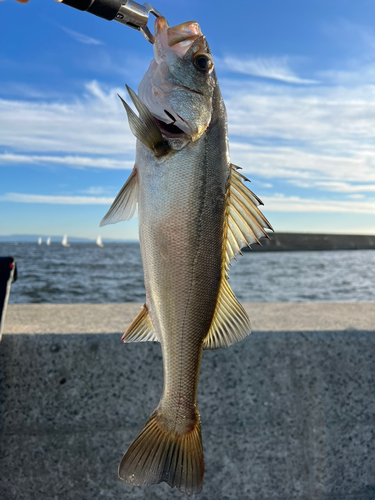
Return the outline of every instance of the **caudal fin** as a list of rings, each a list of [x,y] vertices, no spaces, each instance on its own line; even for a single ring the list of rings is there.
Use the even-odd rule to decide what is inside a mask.
[[[204,472],[204,464],[200,425],[199,421],[191,432],[181,435],[167,431],[161,427],[156,412],[154,412],[139,435],[133,442],[124,456],[119,467],[119,477],[127,483],[139,486],[159,483],[165,480],[172,488],[176,487],[181,491],[189,495],[199,493],[202,487]]]

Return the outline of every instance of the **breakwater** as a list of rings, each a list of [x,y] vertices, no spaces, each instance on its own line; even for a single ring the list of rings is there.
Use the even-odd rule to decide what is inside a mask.
[[[375,303],[327,304],[245,304],[255,330],[246,340],[229,348],[204,352],[198,394],[206,467],[205,481],[200,500],[338,500],[373,500],[375,495],[375,436],[374,432],[375,406],[373,394],[375,366]],[[53,304],[10,305],[0,346],[0,499],[39,500],[43,499],[90,500],[101,498],[108,500],[170,500],[182,496],[164,484],[145,488],[131,487],[117,479],[117,467],[124,452],[157,404],[162,390],[162,361],[158,343],[121,344],[120,336],[140,308],[140,304],[57,305]]]
[[[326,250],[360,250],[375,249],[375,235],[356,235],[334,234],[297,233],[289,233],[278,232],[274,233],[270,233],[270,240],[262,238],[261,242],[261,246],[257,244],[252,245],[252,251],[300,251],[307,250],[311,251]]]

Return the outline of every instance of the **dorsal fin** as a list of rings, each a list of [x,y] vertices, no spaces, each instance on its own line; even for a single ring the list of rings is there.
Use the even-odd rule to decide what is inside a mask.
[[[237,171],[235,166],[231,164],[226,196],[226,210],[224,228],[222,263],[222,277],[215,311],[210,329],[203,343],[203,349],[212,349],[229,346],[244,339],[251,332],[250,321],[243,307],[237,300],[228,282],[228,271],[231,261],[240,252],[243,247],[259,241],[260,237],[268,237],[265,228],[272,229],[271,225],[259,210],[257,205],[262,204],[261,200],[244,185],[242,180],[249,180]]]
[[[158,341],[151,320],[149,316],[148,311],[146,304],[144,304],[140,312],[133,321],[121,339],[126,343],[131,342],[139,342],[154,341]]]
[[[110,208],[100,223],[100,227],[122,221],[130,220],[133,216],[137,207],[138,197],[138,179],[136,167],[134,167],[133,171],[120,191],[113,202]]]
[[[243,180],[248,181],[248,179],[237,171],[237,167],[231,163],[230,169],[229,184],[227,190],[227,212],[225,234],[226,253],[225,258],[226,265],[225,267],[227,272],[231,260],[244,247],[256,243],[260,244],[259,239],[263,237],[269,238],[265,228],[273,230],[272,226],[260,211],[258,206],[263,204],[259,198],[243,184]]]

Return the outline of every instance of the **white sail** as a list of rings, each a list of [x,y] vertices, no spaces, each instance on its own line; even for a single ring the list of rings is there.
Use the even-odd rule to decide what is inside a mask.
[[[38,245],[41,245],[42,243],[42,239],[40,236],[38,239]]]
[[[51,238],[49,236],[46,241],[46,245],[49,246],[51,242]]]
[[[66,236],[65,234],[62,240],[62,246],[66,247],[70,247],[70,244],[68,242],[67,234]]]
[[[103,246],[104,248],[104,244],[102,243],[102,239],[100,235],[98,235],[96,242],[97,245],[102,248]]]

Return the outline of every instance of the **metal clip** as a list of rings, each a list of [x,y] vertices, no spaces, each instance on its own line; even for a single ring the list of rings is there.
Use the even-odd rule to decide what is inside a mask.
[[[161,15],[151,4],[147,3],[141,5],[131,0],[127,0],[126,3],[121,5],[114,19],[118,22],[142,32],[146,39],[152,44],[156,41],[154,37],[147,26],[150,13],[157,17],[161,17]]]
[[[141,5],[132,0],[57,0],[60,2],[82,11],[86,11],[109,21],[114,19],[119,22],[125,25],[142,32],[148,41],[153,44],[155,40],[147,25],[150,12],[156,17],[161,17],[161,15],[153,6],[148,3]]]

